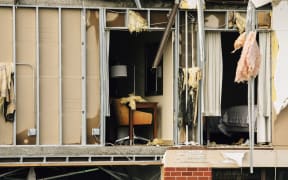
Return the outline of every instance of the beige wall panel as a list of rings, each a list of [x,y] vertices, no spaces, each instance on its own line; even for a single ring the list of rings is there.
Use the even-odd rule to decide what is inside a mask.
[[[12,62],[12,45],[13,47],[12,38],[12,31],[13,33],[12,25],[13,21],[12,12],[12,8],[0,8],[0,27],[1,25],[0,32],[0,62]]]
[[[59,142],[59,103],[59,78],[58,74],[59,70],[58,59],[58,11],[49,9],[40,9],[39,14],[39,21],[40,55],[40,144],[58,144]]]
[[[288,136],[287,130],[288,124],[288,118],[287,120],[288,114],[288,107],[284,108],[277,117],[275,121],[274,119],[272,134],[273,132],[272,141],[273,145],[278,146],[288,146],[287,136]]]
[[[80,10],[66,10],[62,10],[62,72],[63,80],[62,84],[63,116],[63,144],[81,144],[81,80],[81,31]]]
[[[98,11],[92,11],[92,10],[87,12],[87,28],[86,26],[87,32],[87,69],[87,143],[92,144],[99,143],[99,139],[92,136],[91,135],[92,128],[100,128],[100,71],[99,66],[100,68],[99,61],[99,26]]]
[[[30,141],[27,135],[27,130],[30,128],[36,128],[36,122],[35,118],[36,112],[36,107],[35,103],[36,91],[35,75],[36,69],[35,57],[36,53],[35,19],[35,9],[25,8],[17,8],[16,11],[16,59],[17,63],[29,64],[27,65],[17,65],[17,87],[16,91],[17,95],[16,104],[17,108],[16,112],[17,118],[17,144],[34,144],[34,141]]]
[[[147,100],[152,101],[158,102],[158,135],[160,132],[160,138],[166,139],[173,140],[173,45],[172,41],[170,37],[165,48],[164,47],[163,56],[163,96],[156,96],[146,97]]]
[[[12,34],[12,9],[10,8],[0,8],[0,27],[1,25],[0,32],[0,62],[12,62]],[[0,115],[0,145],[3,144],[12,144],[13,142],[13,123],[9,122],[6,122],[2,115],[1,117]]]

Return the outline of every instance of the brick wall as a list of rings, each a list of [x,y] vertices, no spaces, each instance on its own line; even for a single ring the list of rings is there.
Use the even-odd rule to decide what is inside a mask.
[[[162,172],[162,180],[212,180],[212,169],[210,168],[194,168],[176,167],[165,167],[163,171]]]

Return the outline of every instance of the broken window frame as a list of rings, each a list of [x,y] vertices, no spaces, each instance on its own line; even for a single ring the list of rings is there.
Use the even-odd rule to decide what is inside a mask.
[[[213,15],[213,13],[220,14],[221,14],[222,18],[224,13],[225,21],[225,26],[221,25],[220,27],[204,27],[204,31],[217,31],[224,32],[222,31],[229,32],[237,32],[237,29],[235,27],[231,28],[228,27],[228,20],[229,13],[234,12],[246,13],[246,10],[223,9],[217,9],[213,10],[205,10],[204,13],[204,17],[207,13]],[[270,24],[264,27],[259,24],[259,14],[257,13],[266,13],[268,14],[272,11],[269,9],[264,9],[259,10],[256,10],[256,26],[257,32],[268,32],[268,34],[271,30],[271,21]],[[201,112],[198,116],[198,121],[200,125],[197,128],[198,133],[200,139],[197,139],[199,144],[203,144],[203,128],[204,128],[202,123],[204,117],[202,113]],[[184,53],[187,51],[186,46],[179,46],[180,50],[179,55],[180,53],[179,59],[181,59],[180,57],[183,56],[186,58],[185,56],[190,56],[192,55],[188,54],[192,52]],[[271,141],[271,135],[272,137],[271,130],[271,113],[268,118],[270,123],[268,123],[269,125],[267,133],[269,137],[267,138],[270,143]],[[180,130],[178,126],[177,126],[176,130],[176,134],[175,136],[177,144],[181,144],[184,142],[181,142],[180,137]],[[191,10],[181,10],[179,14],[179,19],[181,19],[181,16],[186,12],[190,12],[183,16],[187,16],[189,13],[196,14],[195,11]],[[180,38],[179,42],[183,42],[186,37],[184,36],[188,36],[186,31],[189,31],[185,28],[184,32]],[[179,22],[181,23],[175,27],[179,28],[179,35],[181,36],[180,31],[181,33],[181,27],[188,26],[183,23]],[[175,114],[177,125],[179,125],[179,118],[177,114],[176,116]],[[197,39],[197,52],[199,52],[199,39]],[[199,100],[199,106],[201,107],[202,101],[201,97]],[[179,77],[178,71],[175,70],[176,76],[177,77]],[[197,56],[197,61],[199,65],[199,53]],[[176,92],[178,98],[179,95],[176,90],[173,92]],[[178,100],[177,100],[175,105],[179,104]],[[178,114],[179,109],[178,111],[174,111]],[[178,62],[178,67],[180,64],[180,62]],[[271,95],[269,101],[271,102]],[[188,68],[188,65],[184,65],[187,66]],[[200,109],[199,111],[201,111],[201,108]],[[176,59],[175,62],[177,62]],[[197,29],[196,32],[198,31]]]

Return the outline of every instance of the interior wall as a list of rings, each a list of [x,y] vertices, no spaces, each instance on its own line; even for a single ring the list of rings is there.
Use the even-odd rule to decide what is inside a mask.
[[[171,35],[169,39],[170,40],[168,40],[163,52],[163,95],[161,96],[154,96],[144,97],[148,100],[151,101],[158,102],[158,134],[160,138],[165,139],[173,140],[173,72],[173,43]]]
[[[39,91],[40,95],[40,113],[39,117],[41,121],[40,122],[40,144],[58,144],[59,142],[59,97],[59,78],[58,43],[59,38],[58,31],[58,10],[54,9],[39,9],[39,39],[40,51],[39,55],[40,61],[39,65],[40,81],[40,87]]]
[[[0,26],[1,24],[0,33],[0,62],[3,63],[8,62],[13,62],[12,58],[12,20],[11,22],[12,16],[12,9],[8,8],[0,8]],[[6,121],[2,115],[0,115],[0,144],[12,144],[13,142],[13,123]]]

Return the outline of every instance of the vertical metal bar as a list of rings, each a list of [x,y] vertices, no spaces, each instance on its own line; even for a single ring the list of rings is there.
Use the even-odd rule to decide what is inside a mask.
[[[125,27],[128,27],[129,17],[129,11],[130,10],[126,9],[125,18]]]
[[[204,24],[204,18],[203,9],[202,0],[197,0],[197,9],[198,27],[199,45],[199,60],[200,68],[202,69],[202,80],[203,78],[205,74],[205,67],[204,69],[205,63],[205,49],[204,43],[205,43]],[[201,109],[197,112],[199,112],[198,117],[199,121],[198,126],[198,142],[201,144],[203,144],[203,124],[202,120]],[[203,93],[202,89],[203,85],[203,82],[201,79],[200,84],[199,91],[200,91],[202,95],[201,97],[203,97]],[[200,97],[199,103],[201,103],[201,99]],[[201,107],[201,104],[199,104],[200,106],[198,107]]]
[[[249,126],[249,130],[250,158],[250,172],[252,175],[253,171],[253,161],[254,139],[254,115],[255,111],[254,110],[254,79],[253,77],[249,80],[248,81],[248,110]],[[246,27],[246,34],[247,34],[251,31],[255,30],[255,7],[251,0],[249,0],[247,8]]]
[[[267,142],[271,143],[272,137],[272,124],[271,126],[272,116],[271,106],[272,104],[272,78],[271,74],[272,70],[272,61],[269,61],[269,63],[267,67],[266,66],[266,71],[267,69],[268,73],[266,72],[269,76],[269,82],[270,80],[269,85],[270,83],[269,88],[268,92],[269,91],[268,95],[269,99],[268,103],[269,113],[267,120]],[[268,39],[269,57],[268,59],[271,59],[271,34],[272,33],[268,32],[268,37],[269,37]]]
[[[150,20],[151,16],[151,11],[149,8],[147,11],[147,15],[148,29],[152,26],[150,25],[151,23],[151,18]]]
[[[186,9],[185,14],[185,72],[186,70],[185,77],[185,82],[184,82],[186,86],[185,91],[185,108],[187,111],[188,106],[187,108],[188,100],[188,20],[187,13],[188,13]]]
[[[82,138],[81,143],[82,145],[86,145],[86,105],[86,10],[84,7],[81,11],[81,62],[82,72],[81,70],[82,76],[82,98],[82,111],[81,109],[82,115]]]
[[[196,55],[195,51],[196,51],[195,45],[195,41],[194,26],[195,21],[194,17],[191,18],[194,18],[190,21],[192,22],[191,25],[191,61],[192,67],[198,66],[197,65],[197,64],[195,56]]]
[[[251,149],[250,147],[251,151],[251,159],[250,163],[251,165],[250,170],[252,174],[253,172],[253,168],[254,164],[253,160],[254,155],[252,154],[254,149],[254,131],[255,115],[255,105],[254,107],[255,101],[254,103],[255,99],[255,91],[254,87],[255,83],[255,78],[252,78],[251,83],[252,81],[251,86],[251,100],[252,98],[251,105],[251,117],[252,119],[251,124],[252,122],[251,127]]]
[[[17,94],[16,88],[17,84],[16,80],[17,75],[16,62],[16,18],[15,5],[13,5],[12,10],[12,42],[13,49],[12,50],[13,63],[14,69],[14,92],[16,98],[17,96],[16,92]],[[17,113],[15,113],[15,118],[13,126],[13,145],[16,145],[17,123]]]
[[[186,9],[185,14],[185,69],[186,73],[184,74],[185,76],[185,83],[184,81],[185,85],[185,108],[186,112],[185,113],[189,112],[186,110],[191,107],[188,107],[188,87],[189,89],[188,84],[188,13]],[[185,144],[188,145],[188,131],[189,127],[188,129],[188,124],[186,124],[185,127]]]
[[[40,73],[39,56],[39,22],[39,7],[36,7],[36,68],[36,88],[37,88],[36,95],[36,110],[37,108],[36,115],[36,133],[37,131],[36,138],[36,145],[39,145],[40,141],[40,113],[39,115],[40,109],[40,88],[39,77]]]
[[[253,95],[252,87],[254,84],[253,79],[252,79],[248,81],[248,110],[249,126],[249,140],[250,144],[249,142],[250,148],[250,173],[253,173],[253,150],[254,140],[252,134],[253,128],[252,130],[253,124],[253,118],[252,113],[253,115],[252,108],[253,104],[252,103],[252,96],[253,98],[252,93]]]
[[[106,126],[105,121],[106,112],[105,95],[106,97],[105,88],[105,79],[103,78],[105,73],[104,68],[105,67],[103,67],[106,60],[106,52],[105,33],[105,22],[106,24],[105,16],[106,16],[104,8],[100,8],[99,11],[99,29],[100,35],[99,33],[99,38],[100,46],[99,44],[100,50],[100,78],[101,76],[100,83],[100,101],[101,107],[100,105],[101,110],[100,117],[100,141],[101,145],[104,145],[105,143],[105,130]]]
[[[178,117],[179,107],[178,102],[179,104],[178,97],[179,97],[178,90],[178,85],[179,67],[179,31],[180,27],[179,22],[179,15],[180,17],[179,10],[176,14],[175,23],[175,34],[174,49],[175,53],[174,54],[174,78],[173,83],[174,81],[173,92],[173,106],[174,112],[173,117],[174,115],[173,122],[173,139],[175,144],[179,144],[178,133],[179,133],[178,124]]]
[[[62,127],[63,123],[62,108],[63,107],[62,102],[62,9],[60,8],[58,8],[58,76],[59,90],[58,88],[59,94],[58,104],[59,106],[58,116],[59,122],[58,120],[59,126],[59,130],[58,128],[59,136],[59,145],[62,145],[63,143],[63,131]]]
[[[227,24],[229,24],[229,20],[228,16],[230,12],[231,11],[225,11],[225,29],[229,29],[229,25]]]

